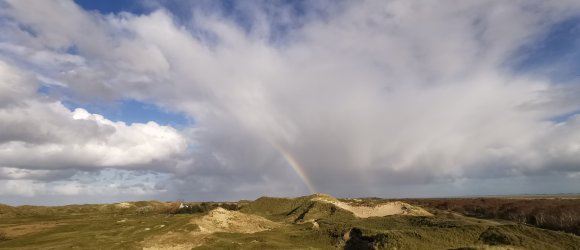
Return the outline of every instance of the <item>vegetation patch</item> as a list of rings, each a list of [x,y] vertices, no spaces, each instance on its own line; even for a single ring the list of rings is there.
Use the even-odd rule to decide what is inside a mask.
[[[503,219],[547,229],[563,231],[580,235],[580,199],[575,197],[569,198],[549,197],[513,198],[508,197],[504,198],[452,198],[430,199],[410,199],[405,201],[410,203],[442,210],[447,210],[457,212],[469,216],[488,219]]]
[[[514,242],[509,236],[494,228],[489,228],[480,235],[479,240],[484,243],[490,245],[510,245],[514,243]]]
[[[6,232],[0,231],[0,241],[5,241],[9,239]]]

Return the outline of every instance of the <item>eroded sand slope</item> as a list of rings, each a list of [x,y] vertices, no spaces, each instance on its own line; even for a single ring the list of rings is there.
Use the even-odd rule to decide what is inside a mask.
[[[247,214],[236,211],[232,211],[221,208],[216,208],[208,213],[208,214],[200,218],[192,219],[191,223],[198,225],[201,232],[209,233],[218,232],[228,232],[249,233],[253,233],[272,229],[280,226],[280,224],[269,220],[257,215]]]
[[[402,202],[397,201],[384,203],[372,206],[351,204],[344,202],[340,201],[333,197],[324,195],[320,195],[312,199],[314,201],[318,201],[330,203],[338,207],[351,212],[357,217],[361,218],[376,217],[381,217],[391,215],[399,215],[422,216],[432,216],[432,214],[421,208]]]

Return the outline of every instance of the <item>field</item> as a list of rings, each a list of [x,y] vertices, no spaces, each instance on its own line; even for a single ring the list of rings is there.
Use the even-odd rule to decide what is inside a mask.
[[[235,203],[199,203],[147,201],[97,205],[74,205],[54,207],[16,206],[0,205],[0,249],[580,249],[580,236],[558,230],[577,232],[567,226],[551,230],[539,228],[544,225],[520,219],[538,216],[542,210],[548,222],[567,211],[578,211],[579,199],[518,199],[492,198],[464,199],[420,199],[393,201],[375,198],[361,199],[337,199],[331,196],[319,195],[291,198],[262,197],[254,201],[242,201]],[[523,217],[509,215],[513,209],[521,212]],[[577,224],[578,214],[573,214],[574,220]]]

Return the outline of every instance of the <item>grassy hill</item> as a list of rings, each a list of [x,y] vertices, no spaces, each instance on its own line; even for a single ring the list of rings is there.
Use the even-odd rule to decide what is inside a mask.
[[[339,199],[326,195],[315,195],[293,198],[262,197],[256,200],[236,203],[173,203],[150,201],[92,205],[75,205],[52,207],[23,206],[13,207],[0,204],[0,249],[60,249],[69,248],[92,249],[312,249],[559,249],[580,249],[580,237],[562,232],[542,229],[506,220],[495,220],[467,217],[456,212],[433,208],[427,208],[432,213],[423,213],[423,208],[404,203],[375,199]],[[362,217],[357,211],[371,211],[389,206],[396,209],[392,215]]]

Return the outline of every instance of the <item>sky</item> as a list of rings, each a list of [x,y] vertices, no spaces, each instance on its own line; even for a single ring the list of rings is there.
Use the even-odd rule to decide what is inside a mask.
[[[392,0],[332,1],[192,1],[158,0],[132,1],[0,0],[0,203],[50,205],[77,203],[104,203],[137,200],[233,201],[268,196],[296,196],[322,192],[340,197],[428,197],[568,193],[580,193],[580,2],[573,0],[550,1],[531,0],[447,1]]]

